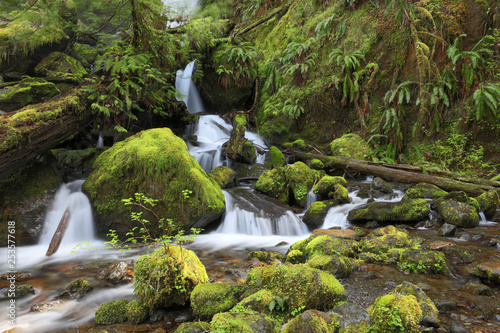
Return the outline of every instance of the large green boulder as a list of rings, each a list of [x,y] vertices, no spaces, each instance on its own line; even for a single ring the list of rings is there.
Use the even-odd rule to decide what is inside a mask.
[[[198,163],[189,153],[185,142],[176,136],[167,128],[158,128],[141,132],[114,145],[99,156],[94,163],[94,169],[81,188],[88,195],[94,209],[98,234],[106,235],[110,229],[115,229],[118,235],[123,237],[134,225],[130,220],[130,211],[122,204],[122,199],[133,197],[135,193],[141,193],[150,198],[158,200],[154,210],[157,216],[172,220],[177,228],[184,229],[195,227],[202,227],[221,216],[225,208],[225,200],[220,186],[204,172]],[[157,219],[145,213],[143,217],[152,223],[151,232],[158,231]]]
[[[450,275],[450,271],[447,265],[446,258],[444,253],[440,251],[426,250],[418,248],[411,249],[405,249],[399,253],[398,264],[401,268],[406,269],[418,273],[440,273],[446,275]]]
[[[323,255],[319,254],[311,257],[306,263],[307,266],[318,269],[328,272],[332,274],[339,279],[348,277],[353,271],[353,267],[352,263],[348,257],[341,255],[334,254],[332,255]]]
[[[370,316],[372,325],[370,328],[370,332],[379,333],[390,333],[395,332],[415,333],[419,332],[418,324],[422,321],[422,312],[415,296],[409,294],[408,296],[396,294],[397,295],[385,295],[380,297],[375,300]]]
[[[191,307],[193,311],[193,315],[199,319],[211,319],[215,314],[228,311],[238,303],[238,297],[242,290],[236,286],[229,283],[209,283],[207,284],[199,284],[192,291],[190,299]]]
[[[124,322],[127,320],[127,316],[128,310],[127,306],[129,302],[128,300],[119,300],[115,301],[108,302],[103,304],[96,310],[95,315],[96,324],[112,324]]]
[[[88,68],[97,58],[99,54],[97,48],[91,46],[86,44],[75,43],[73,46],[72,56],[78,60],[82,63],[84,67]]]
[[[449,193],[434,185],[426,183],[418,183],[418,184],[407,190],[405,194],[402,199],[403,200],[415,199],[419,198],[432,199],[436,199],[441,197]]]
[[[339,324],[337,318],[326,313],[315,310],[308,310],[297,316],[290,321],[286,325],[281,332],[284,333],[295,333],[299,332],[316,333],[334,333],[338,331],[338,326]]]
[[[353,158],[363,160],[367,159],[367,155],[371,150],[367,143],[358,135],[353,133],[348,133],[350,134],[345,134],[340,138],[333,140],[330,144],[330,148],[333,156],[343,156],[349,158]]]
[[[406,200],[398,202],[377,202],[371,203],[361,206],[349,211],[347,219],[350,222],[354,224],[366,223],[371,221],[375,221],[381,225],[385,225],[397,223],[404,224],[413,224],[425,220],[429,217],[430,209],[426,199],[414,199],[412,200]]]
[[[313,192],[319,195],[321,200],[334,199],[338,200],[338,204],[346,203],[349,202],[348,192],[346,188],[345,188],[347,181],[342,177],[334,176],[336,177],[328,176],[323,176],[320,180],[313,188]]]
[[[478,226],[479,222],[479,216],[477,210],[472,206],[458,201],[450,200],[446,200],[438,202],[437,207],[438,211],[445,223],[455,225],[458,227],[470,228]]]
[[[285,157],[281,151],[275,146],[271,146],[268,152],[271,166],[271,168],[275,168],[284,166],[285,164]]]
[[[299,309],[309,309],[326,310],[331,309],[346,299],[344,288],[336,278],[332,274],[302,265],[283,266],[279,265],[273,265],[254,268],[247,274],[246,283],[249,288],[267,289],[274,295],[280,297],[288,302],[285,307],[288,315]]]
[[[231,187],[235,185],[236,181],[236,172],[233,170],[225,166],[221,165],[211,170],[208,174],[208,176],[216,181],[217,183],[222,189]]]
[[[63,77],[70,78],[77,82],[81,80],[84,76],[88,74],[81,62],[65,54],[60,52],[54,51],[46,57],[35,67],[35,71],[38,76],[49,77]]]
[[[409,282],[405,281],[396,287],[396,289],[391,294],[411,295],[415,296],[416,299],[422,312],[422,317],[421,324],[427,326],[435,327],[439,327],[440,322],[438,316],[439,316],[439,312],[434,303],[425,293],[420,287]]]
[[[180,305],[184,305],[190,298],[191,293],[198,284],[208,283],[208,277],[204,266],[194,252],[177,246],[170,246],[167,248],[162,248],[155,250],[152,254],[142,256],[136,261],[134,271],[134,288],[135,293],[139,299],[150,311],[162,307],[168,307],[175,304]]]
[[[23,79],[16,85],[11,88],[8,88],[5,93],[0,93],[0,109],[7,112],[17,110],[27,105],[39,103],[61,93],[54,83],[45,80],[41,78],[30,78],[28,77]]]
[[[387,253],[391,249],[403,249],[417,246],[418,245],[408,234],[407,230],[398,229],[393,226],[388,226],[379,228],[371,232],[370,235],[361,241],[361,249],[363,252],[367,252],[380,255]]]
[[[487,219],[491,219],[495,214],[497,209],[500,208],[500,197],[497,191],[491,190],[482,194],[476,198],[480,206],[481,210],[483,210],[484,214]]]
[[[278,168],[264,172],[259,178],[256,184],[256,189],[270,196],[275,198],[284,203],[291,204],[296,204],[302,207],[306,207],[308,191],[312,188],[313,184],[323,177],[322,173],[316,170],[313,170],[302,162],[297,162],[292,165]]]
[[[271,317],[255,312],[250,311],[246,312],[228,312],[216,314],[213,318],[210,324],[210,331],[213,332],[242,333],[273,333],[277,331],[276,328],[277,324]]]

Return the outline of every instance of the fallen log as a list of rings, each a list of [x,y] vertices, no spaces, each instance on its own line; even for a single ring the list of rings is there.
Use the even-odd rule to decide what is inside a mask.
[[[53,236],[49,245],[49,247],[46,253],[46,256],[50,256],[55,253],[58,249],[59,247],[65,232],[68,226],[68,224],[70,217],[70,213],[69,208],[67,208],[64,213],[56,230]]]
[[[436,176],[429,175],[413,171],[386,166],[374,165],[369,164],[369,162],[340,156],[325,156],[308,153],[296,152],[296,155],[303,159],[311,159],[315,158],[321,160],[324,164],[326,168],[357,172],[369,175],[377,176],[389,181],[395,181],[403,183],[429,183],[437,186],[446,191],[463,191],[470,196],[477,196],[489,190],[497,190],[500,194],[500,186],[493,186],[477,184]]]
[[[5,178],[29,161],[46,152],[71,135],[79,131],[89,124],[92,119],[92,112],[87,102],[87,95],[81,87],[73,89],[67,93],[58,96],[46,102],[34,105],[29,105],[17,111],[10,112],[0,115],[0,179]]]

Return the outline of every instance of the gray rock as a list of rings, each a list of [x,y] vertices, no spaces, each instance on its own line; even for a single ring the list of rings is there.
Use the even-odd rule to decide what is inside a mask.
[[[442,227],[438,230],[438,234],[439,236],[448,237],[452,237],[455,235],[457,228],[458,227],[452,224],[446,223],[441,226]]]
[[[470,228],[478,226],[479,222],[479,216],[475,208],[467,204],[458,201],[450,200],[446,200],[438,203],[437,208],[439,213],[442,217],[445,223],[451,224],[455,225],[459,227]]]
[[[340,315],[339,321],[343,328],[343,329],[348,330],[353,332],[360,331],[356,328],[363,327],[368,327],[370,324],[370,317],[366,310],[361,307],[361,306],[351,302],[347,302],[334,308],[329,314],[335,314]]]
[[[393,193],[393,190],[391,185],[380,177],[377,177],[373,179],[371,186],[374,189],[380,191],[384,193],[389,194]]]
[[[450,333],[468,333],[469,331],[465,326],[455,321],[452,321],[450,327]]]

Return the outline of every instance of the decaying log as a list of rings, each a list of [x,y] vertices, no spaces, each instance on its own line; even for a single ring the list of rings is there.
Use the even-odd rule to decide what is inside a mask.
[[[304,159],[311,159],[315,158],[321,160],[324,164],[326,168],[357,172],[369,175],[377,176],[389,181],[395,181],[403,183],[427,183],[435,185],[446,191],[463,191],[470,196],[477,196],[487,191],[492,190],[500,191],[500,186],[492,186],[477,184],[436,176],[429,175],[413,171],[391,167],[378,165],[373,165],[366,161],[359,160],[337,156],[325,156],[307,153],[296,152],[296,155]]]
[[[88,105],[85,92],[80,88],[75,88],[69,92],[58,96],[46,102],[27,106],[17,111],[10,112],[0,115],[0,179],[6,178],[10,174],[18,169],[26,163],[49,150],[65,139],[81,130],[92,121],[92,111]]]
[[[58,249],[59,247],[65,232],[68,226],[68,224],[70,217],[70,212],[69,208],[67,208],[64,213],[58,226],[53,236],[49,245],[49,247],[46,253],[46,256],[50,256],[55,253]]]

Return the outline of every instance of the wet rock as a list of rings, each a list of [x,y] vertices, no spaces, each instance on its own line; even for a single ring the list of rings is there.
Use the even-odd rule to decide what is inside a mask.
[[[371,317],[372,326],[376,332],[394,332],[394,327],[393,326],[395,322],[399,323],[398,329],[403,332],[418,332],[418,325],[422,319],[422,313],[419,305],[415,297],[411,295],[406,296],[397,294],[392,294],[379,297],[374,301]]]
[[[394,294],[407,295],[412,295],[416,297],[417,301],[422,313],[422,318],[420,322],[423,326],[439,327],[440,323],[439,318],[438,319],[439,314],[438,310],[433,302],[425,293],[420,287],[411,283],[405,281],[397,287],[393,292]]]
[[[457,304],[455,301],[439,299],[433,299],[433,301],[436,307],[439,311],[440,313],[449,312],[454,310],[457,308]]]
[[[452,321],[450,327],[450,333],[468,333],[469,331],[465,326],[456,321]]]
[[[208,173],[208,176],[215,180],[219,185],[222,189],[227,188],[233,187],[235,186],[236,176],[236,172],[229,168],[224,166],[218,166]]]
[[[424,199],[416,199],[397,202],[375,202],[360,206],[348,212],[347,220],[354,224],[362,224],[367,222],[374,221],[382,225],[385,225],[393,223],[414,224],[417,222],[428,219],[430,211],[427,201]]]
[[[269,315],[274,311],[281,311],[284,309],[284,305],[277,302],[274,295],[270,291],[266,289],[262,289],[245,297],[236,305],[238,308],[243,307],[248,309],[254,311],[264,314]]]
[[[487,286],[482,284],[474,283],[467,283],[459,289],[470,294],[475,295],[490,296],[493,294],[492,293],[491,289]]]
[[[116,264],[110,267],[108,272],[105,274],[104,279],[109,282],[115,284],[120,283],[124,277],[127,273],[128,266],[127,262],[121,261]]]
[[[22,281],[27,280],[33,277],[33,276],[31,273],[27,272],[19,272],[15,273],[7,273],[2,275],[1,278],[2,279],[6,280],[13,277],[16,279],[14,280],[18,282]]]
[[[180,325],[175,332],[178,333],[202,333],[209,332],[210,328],[210,324],[205,322],[185,322]]]
[[[95,319],[97,324],[112,324],[124,322],[127,320],[127,304],[130,302],[127,300],[116,300],[118,301],[113,301],[102,304],[95,312]]]
[[[329,235],[325,235],[316,237],[309,241],[305,248],[304,252],[308,255],[312,255],[319,254],[328,255],[339,254],[343,256],[350,257],[354,257],[358,252],[359,248],[359,244],[356,240],[348,239],[334,238]]]
[[[405,248],[414,246],[416,243],[408,234],[407,230],[398,229],[393,226],[388,226],[373,230],[368,237],[367,237],[360,242],[362,252],[368,252],[376,254],[384,253],[388,252],[392,248]]]
[[[400,265],[405,268],[411,270],[415,272],[427,274],[432,273],[440,273],[446,275],[450,275],[450,271],[447,265],[445,256],[442,252],[438,251],[427,250],[419,249],[406,249],[400,253],[399,262]]]
[[[371,187],[375,190],[388,194],[393,193],[393,190],[391,185],[380,177],[375,177],[372,182]]]
[[[416,285],[423,291],[430,291],[431,289],[430,285],[429,285],[425,283],[417,283]]]
[[[30,311],[35,312],[46,312],[58,309],[59,308],[64,304],[64,301],[60,300],[55,300],[57,301],[53,301],[38,303],[33,304],[30,308]]]
[[[345,188],[346,184],[347,184],[346,180],[342,177],[334,176],[336,177],[330,176],[323,176],[319,181],[313,188],[313,192],[320,196],[321,200],[325,200],[333,198],[333,194],[338,190],[340,186]]]
[[[495,246],[498,242],[493,238],[490,237],[495,235],[485,235],[468,232],[466,233],[461,233],[457,235],[459,239],[475,243],[480,245],[489,246]]]
[[[284,333],[309,332],[314,333],[326,332],[330,332],[334,331],[336,326],[337,322],[336,318],[331,316],[327,313],[315,310],[308,310],[297,316],[286,324],[286,325],[281,332]]]
[[[468,266],[467,271],[470,274],[481,278],[485,282],[489,284],[500,284],[500,258],[495,257],[493,258],[485,259],[478,262],[474,262],[474,263]]]
[[[432,203],[432,207],[436,207],[438,206],[440,202],[449,200],[461,202],[465,204],[469,205],[473,207],[478,211],[480,210],[480,206],[477,200],[474,198],[469,197],[465,192],[461,191],[453,191],[439,198]]]
[[[180,323],[182,323],[190,321],[192,319],[192,315],[190,314],[182,314],[175,317],[175,322],[179,324]]]
[[[348,332],[364,332],[370,324],[370,317],[366,310],[359,305],[351,302],[348,302],[334,308],[329,314],[334,314],[340,316],[338,320],[344,329]]]
[[[452,237],[455,235],[457,228],[457,226],[452,224],[444,223],[438,231],[438,235],[440,236],[447,237]]]
[[[352,274],[353,270],[353,266],[351,262],[348,257],[340,255],[313,255],[305,264],[310,267],[319,269],[330,273],[334,275],[337,279],[346,278]]]
[[[213,331],[217,330],[225,332],[233,332],[250,333],[254,332],[267,333],[273,333],[276,324],[272,318],[255,312],[244,312],[234,313],[226,312],[217,314],[214,316],[210,324],[210,329]]]
[[[446,256],[454,265],[463,264],[468,264],[473,262],[477,259],[475,255],[464,247],[458,246],[448,246],[450,247],[445,247],[441,250]]]
[[[303,222],[307,225],[309,229],[314,229],[319,227],[323,225],[326,216],[330,207],[329,205],[322,201],[316,201],[310,205],[303,218]]]
[[[429,199],[437,199],[449,193],[434,185],[426,183],[419,183],[406,191],[406,192],[402,199],[403,200],[422,198]]]
[[[275,146],[271,146],[268,153],[271,166],[271,168],[283,167],[284,166],[286,161],[284,156],[280,149]]]
[[[15,286],[15,289],[10,289],[10,287],[5,287],[1,289],[0,290],[0,299],[11,298],[18,298],[23,297],[30,294],[35,294],[35,290],[33,286],[29,284],[21,284],[23,285],[19,285]]]
[[[87,293],[93,289],[93,286],[87,281],[82,278],[80,278],[76,280],[71,282],[66,288],[66,289],[63,293],[59,295],[59,297],[64,298],[73,298],[78,299],[84,297]]]
[[[475,208],[467,204],[457,201],[449,200],[445,200],[438,203],[437,206],[438,211],[445,223],[446,223],[458,226],[458,227],[471,228],[478,226],[479,222],[479,216]]]
[[[476,198],[487,219],[489,219],[493,218],[495,214],[497,209],[500,208],[500,198],[498,192],[493,190],[491,190],[487,192],[482,194]]]
[[[153,322],[158,322],[163,320],[165,313],[165,311],[161,309],[156,309],[158,310],[154,310],[150,317],[150,320]]]
[[[311,237],[316,237],[324,235],[327,235],[334,238],[350,239],[354,240],[358,240],[362,237],[354,230],[350,229],[315,229],[312,233]]]
[[[79,150],[68,150],[63,148],[51,150],[52,154],[54,155],[57,160],[59,164],[71,170],[75,174],[89,172],[92,170],[93,163],[98,156],[108,148],[101,147],[99,148],[90,148]]]
[[[228,311],[238,303],[238,298],[242,291],[240,287],[227,283],[211,283],[207,284],[201,284],[195,287],[192,292],[190,297],[193,314],[196,318],[204,320],[210,320],[215,314]]]

